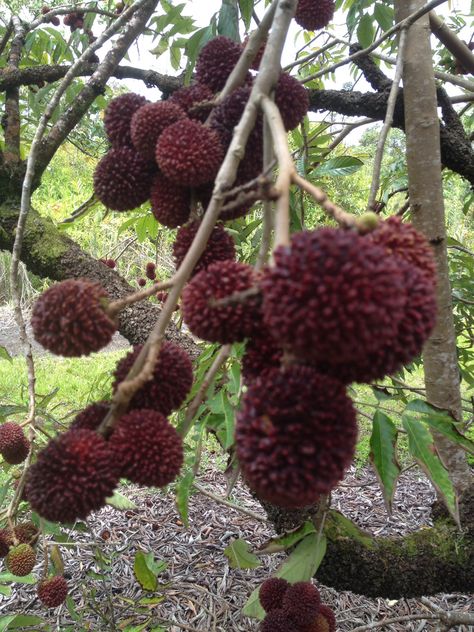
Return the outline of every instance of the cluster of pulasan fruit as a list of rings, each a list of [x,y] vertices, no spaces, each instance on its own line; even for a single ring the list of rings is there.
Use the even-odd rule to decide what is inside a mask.
[[[434,327],[436,310],[434,257],[428,242],[412,225],[394,217],[382,222],[370,233],[360,234],[354,230],[327,228],[293,234],[289,244],[275,249],[272,265],[258,274],[248,265],[228,260],[214,263],[194,276],[184,290],[182,298],[182,315],[191,332],[204,340],[225,344],[247,340],[243,361],[243,376],[248,387],[237,416],[236,433],[237,453],[244,477],[259,497],[280,506],[294,508],[310,505],[337,485],[353,457],[357,435],[356,414],[345,388],[353,382],[368,383],[394,373],[417,357]]]
[[[27,474],[25,496],[32,508],[42,517],[50,521],[71,523],[104,506],[107,498],[112,494],[121,477],[141,485],[162,487],[172,482],[179,473],[183,460],[183,446],[181,438],[168,419],[170,413],[180,407],[191,389],[193,378],[192,361],[185,351],[173,343],[165,341],[161,347],[152,378],[133,397],[127,411],[110,431],[102,424],[109,409],[109,402],[98,402],[90,405],[77,416],[69,429],[52,440],[37,455]],[[115,323],[107,313],[108,300],[104,290],[97,284],[85,279],[64,281],[51,287],[40,296],[33,309],[31,323],[36,340],[52,352],[67,357],[85,355],[102,348],[109,342],[116,328]],[[114,392],[125,378],[142,348],[138,346],[119,362],[115,371]]]
[[[24,577],[30,574],[36,565],[37,557],[35,547],[39,534],[38,528],[32,521],[17,524],[14,528],[7,527],[0,530],[0,557],[6,559],[6,567],[9,572],[16,577]],[[41,579],[37,587],[37,593],[40,600],[44,605],[50,608],[56,607],[65,601],[68,591],[68,586],[65,578],[61,575],[52,575]]]
[[[310,582],[298,582],[294,584],[290,584],[284,579],[274,577],[265,581],[260,587],[259,596],[260,602],[266,613],[265,617],[260,627],[261,632],[336,632],[336,620],[333,610],[326,605],[322,604],[319,590]]]

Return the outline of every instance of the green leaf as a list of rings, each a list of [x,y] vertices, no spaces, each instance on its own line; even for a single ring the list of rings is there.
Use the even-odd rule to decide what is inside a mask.
[[[325,536],[312,533],[305,537],[291,554],[279,568],[275,574],[277,577],[281,577],[292,583],[300,581],[309,581],[315,574],[325,554],[327,542]],[[243,609],[243,615],[260,619],[264,619],[265,613],[259,601],[259,587],[252,594]]]
[[[128,510],[137,509],[137,505],[132,501],[126,497],[122,494],[116,491],[112,496],[107,498],[106,501],[107,504],[117,509],[122,510]]]
[[[252,17],[252,13],[254,6],[254,0],[239,0],[239,4],[241,16],[243,21],[245,25],[247,31],[250,27]]]
[[[35,584],[37,580],[32,574],[20,577],[21,576],[16,576],[6,571],[1,573],[0,574],[0,583],[13,583],[31,584]]]
[[[423,400],[416,399],[409,402],[405,410],[404,415],[411,411],[421,414],[420,420],[427,424],[432,428],[444,435],[452,441],[461,445],[469,453],[474,454],[474,442],[461,433],[458,428],[458,423],[445,411],[435,408]]]
[[[396,427],[392,420],[386,415],[380,411],[376,411],[373,420],[373,428],[370,443],[371,450],[370,455],[370,459],[373,464],[381,485],[383,493],[385,505],[388,513],[391,514],[392,510],[392,504],[397,482],[401,469],[396,457],[396,445],[398,432]]]
[[[191,493],[192,485],[195,477],[193,471],[188,471],[180,480],[177,486],[176,495],[176,505],[182,521],[187,528],[189,528],[189,500]]]
[[[316,532],[313,522],[307,521],[301,526],[280,536],[277,536],[271,539],[261,547],[259,548],[259,552],[263,553],[270,554],[282,551],[292,547],[308,535]]]
[[[211,23],[209,26],[199,29],[188,39],[186,46],[186,55],[193,64],[195,62],[198,56],[200,51],[208,41],[212,39],[214,35],[214,29]]]
[[[241,539],[232,541],[225,549],[224,553],[229,560],[229,564],[231,568],[246,569],[255,569],[262,565],[258,557],[253,554],[249,549],[249,544]]]
[[[135,556],[134,565],[134,573],[136,578],[144,590],[151,591],[155,591],[157,587],[157,580],[156,575],[150,567],[148,555],[142,551],[138,551]]]
[[[225,421],[225,431],[226,431],[224,447],[226,450],[232,446],[234,441],[234,437],[235,421],[234,423],[235,412],[233,407],[230,402],[227,394],[223,388],[220,393],[222,410],[224,411]]]
[[[393,8],[381,3],[376,3],[374,10],[374,16],[377,22],[383,31],[387,31],[393,26],[394,22],[394,12]]]
[[[124,632],[140,632],[146,628],[151,619],[149,619],[144,623],[139,625],[131,626],[126,626],[123,631]]]
[[[8,586],[0,585],[0,594],[7,596],[10,596],[12,592],[12,590],[10,586]]]
[[[4,632],[8,627],[15,619],[18,615],[13,614],[15,615],[8,615],[0,617],[0,632]]]
[[[338,156],[338,157],[330,159],[321,164],[312,172],[311,176],[344,176],[352,174],[359,170],[364,164],[359,158],[348,156]]]
[[[357,30],[357,35],[359,43],[365,48],[369,46],[372,42],[374,37],[374,29],[371,16],[365,13],[360,20]]]
[[[0,359],[3,359],[8,361],[13,364],[13,360],[8,351],[4,346],[0,346]]]
[[[9,630],[26,627],[35,626],[43,623],[44,619],[38,616],[26,615],[20,614],[15,616],[14,620],[4,629]]]
[[[455,520],[459,525],[459,518],[456,494],[447,470],[442,463],[437,454],[432,435],[426,427],[420,422],[404,414],[402,417],[402,423],[408,435],[409,447],[410,452],[430,479],[435,487],[442,496],[448,509]]]
[[[219,14],[217,29],[218,34],[228,37],[236,42],[240,42],[239,29],[239,17],[238,4],[237,0],[223,0]]]

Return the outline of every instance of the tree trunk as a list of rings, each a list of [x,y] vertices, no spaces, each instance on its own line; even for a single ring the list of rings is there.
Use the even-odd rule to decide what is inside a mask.
[[[403,71],[405,123],[410,204],[413,225],[425,234],[433,248],[438,269],[437,292],[438,308],[437,325],[423,352],[423,360],[427,399],[432,404],[448,411],[457,420],[462,420],[460,385],[460,373],[457,360],[457,353],[448,265],[444,206],[441,171],[440,142],[436,92],[430,44],[429,16],[425,15],[411,26],[407,34]],[[441,458],[449,470],[452,481],[458,493],[462,494],[472,482],[464,451],[440,434],[435,435],[436,446]],[[405,2],[396,2],[397,20],[402,19],[424,5],[424,0],[412,0]]]

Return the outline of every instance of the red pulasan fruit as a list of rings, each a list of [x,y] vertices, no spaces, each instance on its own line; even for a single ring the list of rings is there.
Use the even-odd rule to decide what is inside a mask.
[[[278,345],[276,341],[264,326],[260,331],[256,332],[246,343],[245,352],[242,359],[242,375],[245,383],[248,384],[257,379],[264,370],[279,367],[283,356],[283,350]]]
[[[198,121],[183,119],[166,128],[161,135],[156,146],[156,160],[163,174],[173,182],[181,186],[195,187],[211,181],[215,178],[224,157],[224,151],[216,132]]]
[[[30,447],[29,441],[28,441],[21,426],[13,422],[7,422],[0,425],[0,452],[5,461],[10,464],[18,464],[23,462],[28,455]]]
[[[263,582],[259,590],[259,599],[262,606],[267,613],[271,611],[282,607],[283,598],[290,585],[285,579],[275,577],[271,577]]]
[[[336,619],[334,613],[331,608],[325,605],[321,605],[318,613],[314,621],[308,626],[303,628],[301,632],[336,632]]]
[[[8,528],[0,529],[0,558],[6,557],[11,546],[13,546],[14,542],[12,530]]]
[[[146,98],[134,93],[128,93],[118,96],[110,101],[104,113],[104,125],[107,136],[112,146],[119,147],[130,146],[132,143],[130,126],[133,114],[140,108],[148,102]]]
[[[197,82],[206,85],[215,92],[222,90],[228,77],[231,73],[239,58],[242,52],[240,44],[224,36],[218,36],[207,43],[200,52],[195,69]]]
[[[260,626],[260,632],[291,632],[296,630],[293,620],[288,615],[288,614],[281,609],[275,609],[268,613]]]
[[[75,417],[71,424],[70,429],[78,429],[97,430],[107,414],[110,406],[109,402],[104,401],[102,402],[97,402],[89,405]]]
[[[248,265],[231,261],[223,261],[211,265],[205,270],[199,272],[185,288],[182,297],[183,318],[193,334],[210,342],[219,342],[223,344],[240,341],[253,334],[261,321],[260,316],[259,299],[254,296],[224,305],[216,305],[212,303],[221,299],[227,299],[234,294],[250,289],[256,282],[254,270]]]
[[[111,436],[109,442],[117,460],[121,465],[121,475],[131,481],[140,485],[162,487],[172,482],[178,475],[183,462],[183,447],[181,438],[173,427],[163,415],[153,410],[142,409],[129,412],[120,419]]]
[[[145,272],[147,278],[152,281],[156,279],[156,266],[154,262],[147,262]]]
[[[373,352],[369,352],[362,358],[349,362],[339,362],[335,356],[331,357],[329,361],[321,361],[318,365],[322,372],[332,375],[348,384],[352,382],[368,383],[395,373],[403,366],[411,362],[421,354],[423,346],[430,336],[435,324],[437,307],[436,302],[435,286],[428,276],[417,268],[400,260],[400,270],[402,271],[407,299],[402,318],[398,325],[397,335],[386,342]]]
[[[402,270],[397,260],[387,255],[381,247],[372,245],[355,233],[333,228],[324,228],[318,230],[295,233],[292,237],[290,247],[278,247],[274,254],[275,266],[268,269],[262,283],[264,320],[271,334],[282,344],[290,346],[295,353],[309,360],[330,363],[333,358],[339,363],[354,363],[391,342],[397,334],[407,299]]]
[[[307,626],[314,620],[319,610],[321,601],[318,589],[309,582],[297,582],[289,587],[284,596],[282,608],[290,615],[298,626]]]
[[[37,591],[38,597],[43,604],[49,608],[55,608],[61,605],[66,599],[68,592],[68,585],[66,579],[62,576],[55,576],[43,580],[38,584]]]
[[[19,545],[11,547],[6,558],[6,566],[8,571],[14,575],[21,577],[28,575],[33,569],[36,562],[36,554],[33,548],[28,544],[19,544]]]
[[[309,107],[309,94],[306,88],[294,77],[286,73],[281,73],[275,92],[275,103],[279,108],[286,131],[294,129],[302,122],[308,111]]]
[[[187,222],[190,215],[190,207],[191,197],[189,189],[175,184],[158,172],[153,181],[150,197],[151,207],[153,214],[158,222],[169,228],[175,228]]]
[[[205,123],[213,107],[208,103],[213,101],[214,95],[211,89],[207,85],[197,83],[192,85],[181,88],[173,93],[169,101],[176,104],[184,110],[189,118]]]
[[[55,522],[72,523],[78,519],[85,519],[91,512],[104,506],[107,497],[111,496],[118,482],[120,466],[109,445],[101,436],[91,430],[81,429],[73,429],[55,438],[38,454],[37,461],[29,469],[26,487],[26,497],[34,511],[47,520]]]
[[[434,259],[433,251],[424,235],[415,229],[412,224],[403,222],[399,216],[393,216],[380,223],[377,229],[367,234],[365,238],[369,241],[384,248],[388,254],[396,256],[417,268],[433,282],[435,282],[436,276],[436,263]]]
[[[194,275],[210,266],[212,263],[235,259],[235,244],[231,235],[227,232],[222,224],[219,223],[215,225],[209,238],[205,249],[193,270]],[[180,228],[177,233],[175,241],[173,245],[173,255],[175,262],[176,270],[180,266],[196,235],[200,225],[200,221],[196,220]]]
[[[295,16],[295,21],[306,30],[314,31],[326,27],[333,18],[335,8],[335,4],[333,0],[299,0]]]
[[[328,494],[342,478],[353,457],[357,435],[356,415],[351,400],[347,397],[344,386],[334,379],[319,374],[311,368],[293,365],[285,370],[271,369],[262,374],[249,388],[242,401],[242,407],[237,416],[236,440],[237,454],[245,478],[258,497],[279,506],[289,508],[300,508],[313,504],[321,494]]]
[[[96,167],[93,178],[94,190],[99,200],[109,209],[122,212],[135,209],[148,200],[154,176],[156,172],[156,166],[151,162],[147,161],[132,148],[128,147],[111,148],[106,155],[100,160]]]
[[[168,127],[174,123],[186,117],[185,112],[176,104],[169,101],[162,101],[155,103],[146,104],[136,111],[133,116],[131,122],[131,136],[133,144],[137,152],[146,160],[154,160],[156,144],[162,132]]]
[[[98,284],[85,279],[74,280],[70,279],[57,284],[48,289],[39,297],[34,306],[32,314],[31,323],[35,339],[45,348],[53,353],[67,357],[75,357],[88,354],[99,350],[108,344],[116,330],[116,323],[104,312],[104,306],[108,301],[108,296],[104,289]]]
[[[185,350],[171,342],[165,341],[162,345],[154,368],[153,379],[148,381],[143,387],[136,392],[130,403],[130,409],[152,409],[166,415],[179,408],[191,389],[193,380],[193,372],[191,359]],[[120,383],[125,379],[135,360],[142,349],[142,345],[138,345],[118,363],[114,373],[115,380],[113,385],[114,393]]]

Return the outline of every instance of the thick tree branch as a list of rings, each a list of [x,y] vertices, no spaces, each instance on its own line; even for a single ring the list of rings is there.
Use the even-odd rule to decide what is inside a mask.
[[[454,33],[436,13],[434,10],[429,13],[429,22],[432,33],[436,36],[453,55],[458,62],[470,73],[474,73],[474,56],[467,45]]]
[[[4,151],[4,159],[6,164],[10,166],[17,165],[20,161],[20,132],[21,124],[19,100],[19,87],[10,87],[5,94],[5,115],[2,124],[4,131],[5,144]],[[12,19],[14,34],[9,53],[7,66],[4,72],[10,72],[18,69],[20,63],[22,50],[26,35],[26,27],[15,15]]]

